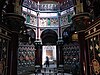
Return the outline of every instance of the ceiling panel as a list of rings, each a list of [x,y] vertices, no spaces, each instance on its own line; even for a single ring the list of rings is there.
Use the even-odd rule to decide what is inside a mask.
[[[65,0],[32,0],[36,2],[40,1],[38,2],[47,1],[55,1],[60,3],[65,2],[67,1]]]

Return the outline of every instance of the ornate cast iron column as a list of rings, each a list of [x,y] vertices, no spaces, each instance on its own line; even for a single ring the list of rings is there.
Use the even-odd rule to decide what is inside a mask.
[[[90,26],[91,21],[91,17],[90,14],[86,13],[81,13],[79,14],[78,14],[72,17],[73,24],[75,28],[78,33],[78,41],[80,45],[80,64],[81,70],[80,68],[81,73],[80,71],[81,74],[79,75],[88,75],[88,71],[89,71],[87,67],[88,63],[87,65],[88,57],[86,55],[86,47],[85,36],[85,32],[84,32],[86,28]]]
[[[10,75],[17,75],[17,56],[18,44],[18,40],[20,28],[21,26],[25,26],[24,25],[25,18],[21,16],[14,13],[7,13],[9,14],[4,14],[4,18],[5,26],[6,27],[11,30],[12,34],[11,37],[10,50],[9,50],[11,54],[9,59],[10,61],[11,66],[10,67]]]
[[[61,30],[61,22],[60,24],[61,20],[60,22],[61,18],[61,15],[60,8],[59,6],[58,17],[59,24],[58,29],[58,35],[57,48],[57,67],[59,67],[59,65],[63,65],[63,52],[62,47],[63,43]],[[59,5],[60,7],[60,4]]]
[[[37,41],[35,41],[36,48],[35,57],[35,65],[37,65],[41,67],[42,67],[42,47],[41,42]]]
[[[62,51],[63,40],[58,40],[57,43],[57,67],[59,67],[59,65],[63,65],[63,49]]]
[[[42,67],[42,51],[40,38],[40,34],[39,31],[40,33],[39,22],[39,12],[40,14],[39,9],[39,0],[37,4],[38,4],[37,19],[37,25],[36,32],[37,30],[36,35],[36,42],[35,40],[36,49],[35,56],[36,54],[35,58],[36,56],[35,64],[41,67]]]
[[[61,25],[60,24],[61,20],[60,22],[61,14],[62,13],[58,12],[58,21],[59,23],[58,27],[59,25],[58,32],[58,39],[61,39]]]

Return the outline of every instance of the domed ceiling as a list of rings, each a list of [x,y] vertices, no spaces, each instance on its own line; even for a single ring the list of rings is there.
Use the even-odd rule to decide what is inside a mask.
[[[60,9],[61,11],[66,10],[74,6],[73,1],[74,0],[23,0],[23,6],[25,6],[25,7],[35,10],[33,9],[37,10],[39,6],[40,10],[40,11],[45,9],[49,10],[48,9],[52,10],[50,9],[54,9],[54,11],[56,11]]]
[[[68,1],[69,0],[32,0],[36,2],[40,1],[38,2],[48,1],[48,2],[52,1],[53,3],[53,1],[61,3]]]

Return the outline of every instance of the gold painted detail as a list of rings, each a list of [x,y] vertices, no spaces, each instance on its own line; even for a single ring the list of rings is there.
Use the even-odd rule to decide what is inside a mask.
[[[93,32],[96,32],[96,28],[92,29],[95,31]]]
[[[3,43],[5,43],[5,40],[3,40]]]
[[[100,47],[96,44],[95,48],[98,50],[99,48]]]
[[[0,37],[0,41],[1,43],[1,39]]]
[[[96,37],[94,37],[94,40],[96,40]]]
[[[5,32],[6,35],[9,33]]]
[[[93,41],[93,39],[90,40]]]
[[[2,29],[0,29],[0,32],[2,32]]]
[[[90,31],[88,33],[90,36]]]
[[[100,53],[98,55],[100,58]]]
[[[98,61],[99,60],[93,59],[92,62],[93,70],[96,75],[98,75],[100,72],[100,65]]]
[[[90,50],[93,50],[93,48],[94,47],[90,46]]]

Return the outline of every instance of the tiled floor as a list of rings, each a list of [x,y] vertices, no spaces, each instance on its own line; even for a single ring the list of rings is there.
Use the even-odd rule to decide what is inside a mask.
[[[66,75],[73,75],[71,74],[65,73],[63,74]],[[59,75],[64,75],[60,73],[59,73],[56,74]],[[55,75],[53,74],[45,74],[48,75]],[[41,73],[37,75],[43,75]],[[29,74],[32,75],[36,75],[34,74]]]
[[[57,68],[57,65],[55,64],[50,64],[48,68]],[[43,68],[46,68],[46,65],[43,65]]]
[[[56,72],[57,74],[58,75],[73,75],[68,73],[61,74],[63,73],[57,73],[56,68],[57,70],[57,66],[54,64],[50,64],[49,67],[47,67],[44,65],[43,64],[43,69],[41,69],[41,73],[35,74],[38,75],[42,75],[43,72],[45,74],[43,75],[55,75]],[[35,75],[34,72],[33,74],[29,74],[31,75]],[[48,73],[49,73],[50,74],[48,74]]]

